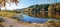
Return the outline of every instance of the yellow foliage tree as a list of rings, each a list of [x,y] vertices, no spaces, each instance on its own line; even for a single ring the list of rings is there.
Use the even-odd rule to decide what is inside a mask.
[[[5,7],[6,5],[6,3],[11,3],[11,2],[16,4],[17,6],[18,0],[0,0],[0,9],[1,11],[1,7]]]

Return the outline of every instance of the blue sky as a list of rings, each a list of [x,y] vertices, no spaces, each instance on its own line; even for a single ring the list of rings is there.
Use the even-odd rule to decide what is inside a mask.
[[[17,6],[14,4],[10,6],[9,5],[8,3],[7,6],[6,6],[8,10],[17,9],[25,8],[30,6],[33,5],[38,4],[42,4],[53,3],[54,1],[55,0],[50,1],[44,0],[19,0],[18,6]],[[60,2],[60,0],[57,0],[57,2]]]

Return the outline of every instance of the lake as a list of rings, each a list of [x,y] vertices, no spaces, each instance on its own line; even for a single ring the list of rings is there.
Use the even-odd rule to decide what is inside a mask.
[[[18,19],[22,20],[23,22],[27,22],[38,23],[43,23],[47,22],[50,18],[41,18],[33,17],[23,14],[23,16],[18,16]]]

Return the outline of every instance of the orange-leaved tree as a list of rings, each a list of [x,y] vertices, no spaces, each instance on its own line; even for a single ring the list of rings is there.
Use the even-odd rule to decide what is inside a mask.
[[[1,11],[1,7],[5,7],[6,5],[6,3],[15,3],[17,6],[18,0],[0,0],[0,9]]]

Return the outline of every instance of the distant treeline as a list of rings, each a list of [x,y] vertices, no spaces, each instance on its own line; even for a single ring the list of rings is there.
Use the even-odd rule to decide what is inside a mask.
[[[55,18],[60,19],[59,15],[60,17],[60,2],[58,3],[46,4],[42,4],[38,5],[40,4],[33,5],[23,9],[22,11],[23,13],[31,16],[39,17],[43,17],[46,18],[44,17]]]

